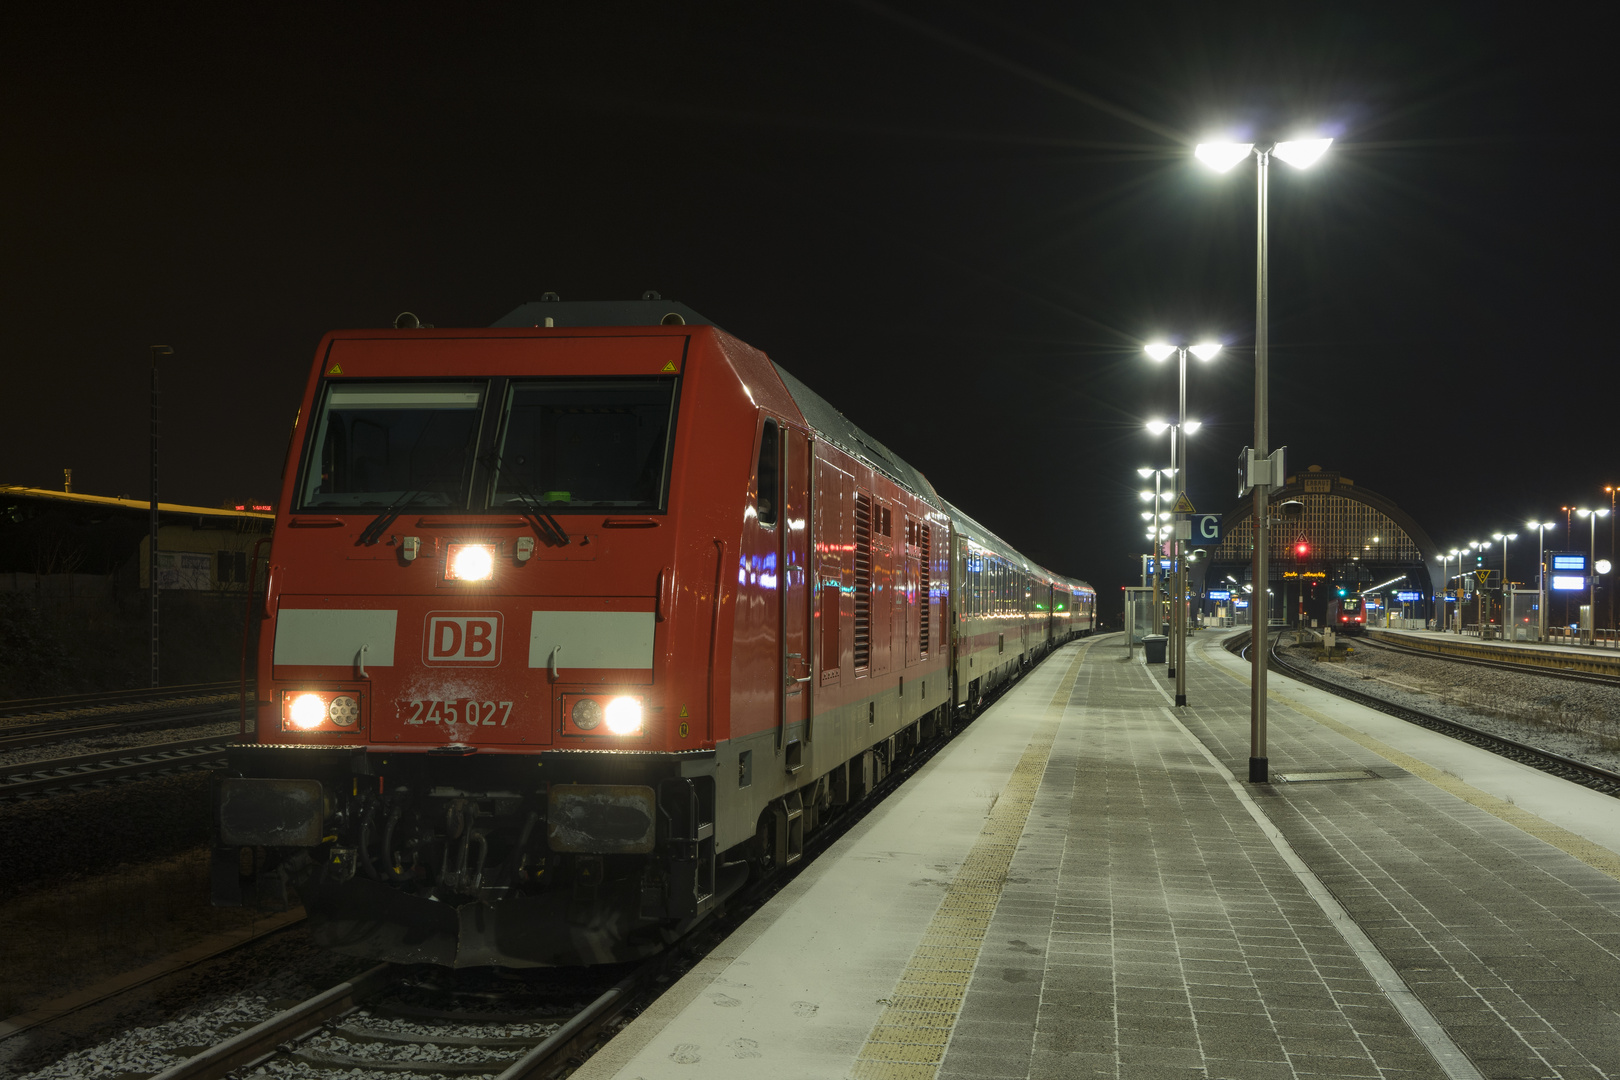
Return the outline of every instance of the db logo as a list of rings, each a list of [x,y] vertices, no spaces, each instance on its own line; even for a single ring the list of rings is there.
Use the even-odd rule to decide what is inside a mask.
[[[500,660],[500,643],[503,618],[500,612],[457,612],[428,612],[425,627],[423,661],[428,665],[497,666]]]

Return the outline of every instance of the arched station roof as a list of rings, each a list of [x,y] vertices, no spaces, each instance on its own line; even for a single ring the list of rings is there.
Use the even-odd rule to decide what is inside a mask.
[[[1424,564],[1438,550],[1426,532],[1403,510],[1387,498],[1340,475],[1313,465],[1306,471],[1286,478],[1286,485],[1270,493],[1274,523],[1270,533],[1271,558],[1279,560],[1292,553],[1293,544],[1303,539],[1310,544],[1312,558],[1332,562],[1356,560],[1372,563]],[[1247,562],[1253,547],[1252,499],[1248,499],[1223,517],[1221,541],[1210,553],[1215,562]],[[1280,506],[1291,503],[1303,504],[1296,514],[1279,514]]]

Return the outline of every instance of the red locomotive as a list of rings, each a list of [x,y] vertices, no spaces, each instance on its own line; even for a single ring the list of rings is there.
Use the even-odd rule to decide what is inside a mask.
[[[693,925],[754,871],[797,861],[808,832],[879,783],[897,762],[1057,645],[1094,627],[1094,590],[1041,569],[939,497],[925,478],[763,355],[680,305],[649,298],[635,303],[527,303],[491,328],[341,331],[323,338],[299,415],[283,482],[258,661],[256,725],[217,784],[215,903],[265,902],[297,889],[318,941],[341,951],[397,961],[518,966],[615,962],[654,952]]]

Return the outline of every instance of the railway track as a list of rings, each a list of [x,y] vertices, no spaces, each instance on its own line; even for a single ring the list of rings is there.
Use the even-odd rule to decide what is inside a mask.
[[[1359,643],[1397,653],[1512,672],[1598,685],[1613,688],[1620,688],[1620,675],[1578,670],[1541,664],[1531,664],[1474,656],[1468,656],[1405,644],[1386,636],[1368,633]]]
[[[233,734],[103,751],[11,766],[0,765],[0,801],[54,791],[70,790],[111,781],[219,765],[225,762],[227,748],[237,737]]]
[[[240,683],[223,682],[20,700],[0,703],[0,755],[7,751],[89,737],[101,737],[157,727],[182,727],[221,722],[240,716]]]
[[[194,697],[238,692],[240,684],[236,679],[218,682],[97,692],[0,701],[0,718],[34,714],[128,706],[180,697]]]
[[[1306,668],[1289,662],[1279,655],[1274,643],[1269,649],[1268,668],[1280,674],[1422,727],[1441,733],[1515,761],[1614,797],[1620,797],[1620,774],[1421,710],[1392,702],[1320,677]],[[1246,656],[1251,644],[1251,635],[1237,635],[1225,644],[1229,650]],[[1547,674],[1542,669],[1534,669],[1536,674]]]
[[[489,1076],[504,1080],[550,1076],[589,1045],[604,1028],[634,1003],[668,961],[661,958],[641,965],[597,995],[583,1008],[561,1015],[472,1011],[438,1005],[422,1006],[390,1000],[411,984],[414,969],[386,963],[307,999],[246,1030],[234,1034],[157,1074],[151,1080],[215,1080],[236,1070],[264,1065],[277,1057],[339,1077],[355,1070],[384,1070],[395,1075],[426,1074]],[[549,1028],[547,1034],[507,1035],[466,1033],[480,1025],[509,1028],[513,1025]]]

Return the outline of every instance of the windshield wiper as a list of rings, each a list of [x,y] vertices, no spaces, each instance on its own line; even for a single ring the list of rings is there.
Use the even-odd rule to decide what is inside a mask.
[[[405,491],[376,517],[362,532],[357,541],[357,545],[372,546],[407,507],[423,492],[419,491]]]
[[[530,519],[541,540],[548,546],[566,546],[572,542],[570,536],[555,518],[544,511],[545,504],[523,483],[513,478],[511,485],[512,494],[523,508],[526,516]],[[498,477],[504,471],[501,457],[492,451],[485,456],[485,465],[495,471]]]

